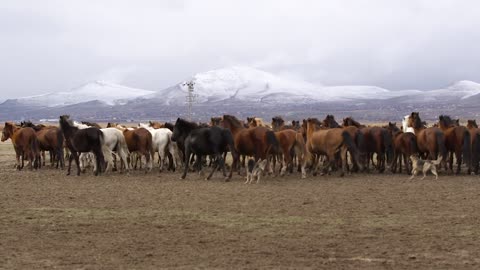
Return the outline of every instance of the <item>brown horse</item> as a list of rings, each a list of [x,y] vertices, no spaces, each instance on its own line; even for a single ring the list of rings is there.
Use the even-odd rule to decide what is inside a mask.
[[[358,128],[363,128],[367,126],[361,124],[353,119],[353,117],[349,116],[351,117],[347,117],[343,119],[343,126],[354,126]]]
[[[222,120],[224,128],[228,128],[231,132],[233,136],[235,148],[240,155],[253,156],[255,157],[255,161],[268,158],[278,147],[278,141],[273,131],[272,131],[265,127],[261,127],[245,128],[242,122],[235,117],[230,115],[224,115]],[[272,168],[267,163],[267,167],[271,170],[268,172],[273,173]]]
[[[11,122],[5,122],[5,125],[3,129],[2,134],[1,141],[3,142],[9,139],[11,139],[13,145],[16,153],[16,163],[15,167],[19,170],[23,169],[24,165],[24,160],[27,159],[29,168],[31,169],[35,168],[36,169],[40,168],[40,153],[38,145],[38,141],[35,132],[31,127],[27,127],[21,128]],[[21,159],[21,165],[20,162],[20,157]]]
[[[407,126],[414,129],[417,141],[418,152],[426,155],[429,160],[435,160],[439,154],[445,159],[447,154],[445,146],[445,137],[443,131],[437,127],[426,127],[420,118],[418,112],[412,112],[410,116],[408,117]]]
[[[45,166],[45,151],[49,151],[51,166],[54,166],[55,161],[57,170],[60,164],[61,169],[64,169],[64,155],[63,151],[64,143],[64,137],[62,132],[59,127],[53,126],[46,126],[41,124],[37,125],[32,124],[29,120],[21,123],[23,127],[30,127],[35,130],[38,141],[39,149],[42,153],[42,159],[43,157],[42,165]]]
[[[363,134],[364,144],[359,146],[362,153],[365,153],[368,158],[363,160],[366,162],[367,171],[369,167],[370,161],[371,159],[373,164],[373,154],[376,154],[377,161],[376,166],[377,170],[381,173],[386,169],[386,163],[390,163],[393,157],[393,152],[392,137],[390,133],[385,128],[379,127],[367,127],[359,129],[361,134]]]
[[[222,117],[211,117],[210,124],[210,126],[221,126],[222,122],[221,124],[222,120]]]
[[[300,129],[300,122],[298,121],[292,121],[292,124],[290,125],[286,125],[284,119],[280,116],[276,116],[272,118],[272,122],[271,124],[272,128],[274,131],[278,131],[288,129],[296,130],[296,131]]]
[[[306,149],[305,142],[301,133],[291,129],[287,129],[283,130],[274,132],[277,139],[280,147],[275,151],[277,155],[283,156],[281,160],[282,160],[282,168],[280,174],[282,176],[284,176],[287,168],[293,168],[293,155],[297,156],[302,174],[302,178],[306,178],[305,165],[305,161]]]
[[[139,157],[142,164],[141,156],[144,156],[146,161],[145,173],[151,171],[153,166],[152,161],[154,154],[152,143],[152,135],[147,129],[143,128],[124,128],[126,129],[118,128],[122,131],[130,153],[135,153],[139,156],[135,160],[134,170],[136,169],[138,160]]]
[[[455,154],[456,159],[457,163],[457,167],[456,174],[459,174],[461,169],[462,157],[467,167],[468,172],[471,173],[471,143],[470,132],[466,127],[462,126],[458,126],[456,122],[452,120],[449,116],[445,115],[440,115],[438,124],[439,124],[441,130],[443,130],[445,138],[445,146],[450,155],[449,165],[449,169],[453,172],[453,154]]]
[[[472,167],[474,174],[478,174],[479,169],[480,155],[480,130],[477,125],[476,120],[468,120],[467,123],[467,127],[469,130],[471,139],[472,155]]]
[[[342,161],[342,169],[341,176],[344,176],[347,165],[347,161],[346,154],[348,149],[355,157],[354,160],[359,160],[359,152],[350,135],[349,132],[339,128],[325,129],[318,129],[318,120],[310,118],[307,121],[307,151],[313,155],[323,155],[327,156],[328,165],[324,169],[324,173],[328,171],[328,169],[333,167],[337,153],[339,153]],[[316,163],[314,174],[315,176],[319,165],[317,160]]]
[[[99,129],[103,128],[97,123],[85,121],[81,121],[81,123],[90,127],[95,127]]]
[[[264,122],[262,118],[254,117],[247,117],[247,123],[248,127],[266,127],[271,129],[271,128],[268,124],[264,123]]]
[[[394,154],[393,159],[391,165],[391,171],[396,174],[398,165],[399,169],[399,172],[402,173],[402,156],[404,161],[405,167],[407,171],[407,174],[411,174],[412,169],[410,165],[409,157],[414,154],[418,154],[416,138],[415,134],[408,132],[405,133],[398,128],[395,123],[389,123],[387,127],[393,139],[393,146]]]

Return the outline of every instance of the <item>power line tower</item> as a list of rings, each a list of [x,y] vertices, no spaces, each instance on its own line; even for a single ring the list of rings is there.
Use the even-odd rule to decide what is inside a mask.
[[[187,117],[189,121],[192,121],[192,110],[193,104],[195,101],[196,95],[194,92],[194,86],[195,82],[193,80],[191,81],[186,82],[182,85],[187,86],[187,89],[186,102],[188,110],[187,113]]]

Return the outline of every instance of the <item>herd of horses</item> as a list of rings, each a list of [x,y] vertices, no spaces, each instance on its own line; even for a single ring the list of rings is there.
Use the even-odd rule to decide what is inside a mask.
[[[189,171],[203,172],[203,168],[212,167],[206,179],[210,179],[215,171],[222,171],[225,180],[230,179],[234,171],[244,173],[246,158],[253,158],[256,162],[267,160],[266,173],[280,176],[298,171],[304,179],[307,175],[328,174],[339,170],[340,176],[351,173],[375,170],[381,173],[388,169],[393,173],[402,172],[410,174],[412,169],[409,157],[414,154],[424,159],[442,159],[442,166],[449,174],[454,172],[454,159],[456,163],[455,173],[460,174],[463,166],[468,174],[473,173],[478,174],[480,149],[480,131],[475,120],[469,120],[465,126],[445,115],[440,115],[437,122],[430,126],[421,120],[418,112],[413,112],[405,117],[401,127],[391,122],[384,126],[364,126],[349,116],[339,124],[333,115],[328,115],[322,120],[310,118],[288,123],[280,116],[274,117],[269,125],[260,118],[250,117],[245,121],[231,115],[212,117],[210,123],[196,123],[179,118],[174,124],[157,122],[141,123],[134,127],[128,127],[115,123],[110,123],[104,128],[95,123],[74,121],[67,115],[59,116],[59,126],[36,124],[26,121],[20,123],[6,122],[2,132],[2,142],[11,139],[16,153],[16,169],[21,170],[26,160],[30,169],[39,169],[46,164],[46,153],[50,154],[50,165],[64,170],[66,159],[68,163],[67,175],[71,173],[71,164],[75,160],[77,176],[92,164],[95,175],[112,170],[127,171],[141,169],[148,173],[154,168],[156,154],[159,170],[179,170],[184,167],[180,178],[184,179]],[[226,166],[228,152],[232,162]]]

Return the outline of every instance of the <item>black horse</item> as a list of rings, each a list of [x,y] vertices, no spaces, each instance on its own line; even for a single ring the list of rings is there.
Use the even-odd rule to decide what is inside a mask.
[[[188,170],[190,157],[192,154],[197,156],[194,168],[201,169],[201,165],[202,157],[209,155],[215,159],[215,164],[213,167],[211,172],[206,179],[210,179],[214,172],[220,167],[227,181],[231,178],[234,166],[232,165],[229,175],[226,177],[225,166],[225,162],[222,156],[229,148],[232,150],[232,154],[235,164],[238,158],[238,156],[235,151],[233,138],[230,130],[219,127],[198,127],[198,125],[179,118],[178,118],[173,129],[172,140],[179,142],[183,140],[183,143],[185,151],[184,160],[185,164],[184,171],[181,177],[183,179],[185,178]]]
[[[104,142],[104,136],[101,130],[94,127],[83,129],[79,129],[74,126],[68,115],[61,115],[59,121],[60,127],[64,135],[66,142],[66,144],[71,153],[69,160],[67,175],[70,175],[72,161],[74,158],[77,166],[77,175],[80,175],[79,157],[78,153],[87,152],[93,152],[96,158],[96,165],[95,175],[98,175],[102,171],[105,166],[104,154],[103,154],[102,150]]]

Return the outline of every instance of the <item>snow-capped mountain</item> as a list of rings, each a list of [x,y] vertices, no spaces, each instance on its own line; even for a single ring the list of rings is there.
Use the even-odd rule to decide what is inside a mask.
[[[197,74],[187,81],[195,81],[194,92],[197,103],[202,103],[232,99],[261,102],[278,103],[282,104],[289,103],[308,102],[343,101],[362,99],[386,99],[399,96],[417,94],[422,92],[414,90],[398,91],[392,91],[374,86],[325,86],[318,84],[314,84],[300,80],[287,79],[270,73],[249,67],[236,66],[227,68],[219,69]],[[177,105],[185,103],[187,88],[184,81],[181,83],[142,98],[155,98],[160,102],[167,105]]]
[[[113,105],[124,104],[130,100],[142,96],[154,93],[153,91],[138,89],[102,81],[94,81],[68,91],[55,92],[32,96],[18,98],[15,101],[23,105],[30,105],[52,107],[64,106],[82,103],[92,101],[99,101],[108,105]]]

